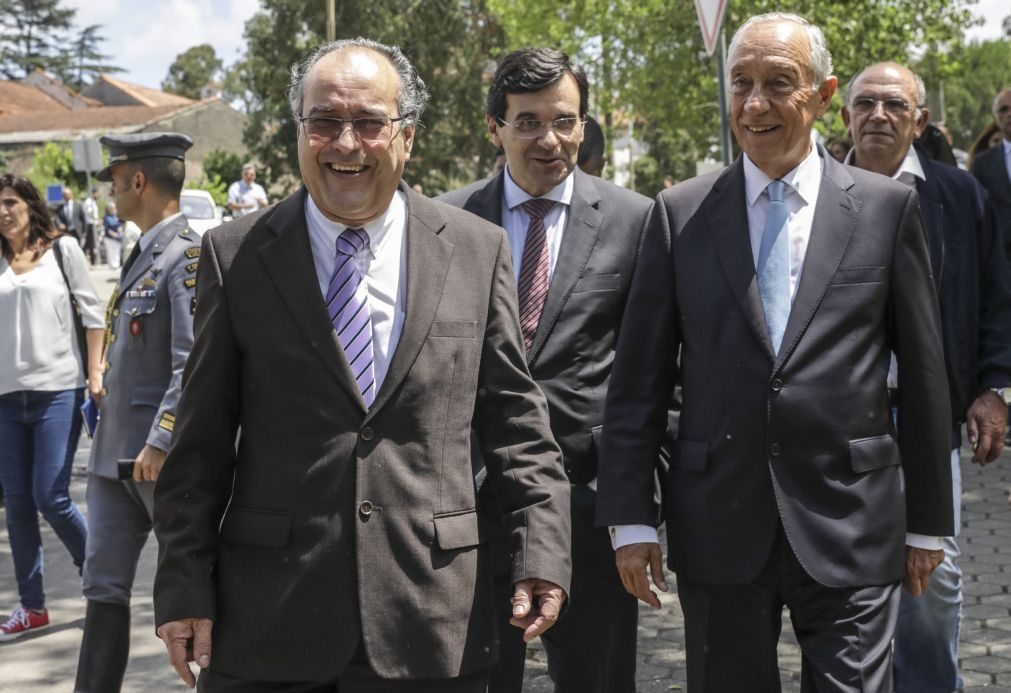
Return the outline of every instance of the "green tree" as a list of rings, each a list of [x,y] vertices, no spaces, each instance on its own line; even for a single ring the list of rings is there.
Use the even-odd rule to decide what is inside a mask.
[[[213,47],[208,44],[201,44],[190,48],[178,56],[170,66],[166,77],[162,84],[162,88],[167,92],[195,100],[200,98],[201,89],[217,76],[222,69],[223,63],[217,56]]]
[[[432,93],[405,177],[412,183],[420,183],[429,194],[455,187],[485,174],[495,153],[488,140],[483,119],[482,76],[487,66],[484,57],[498,53],[504,40],[501,30],[488,12],[486,0],[413,0],[409,1],[375,0],[368,3],[337,3],[337,38],[364,36],[400,46],[413,61]],[[261,0],[262,10],[251,18],[246,25],[247,52],[226,78],[226,94],[244,99],[249,115],[244,139],[270,180],[279,181],[285,173],[297,173],[296,132],[286,95],[290,66],[325,39],[325,3],[300,0]]]
[[[1011,39],[1002,39],[997,41],[976,42],[956,47],[951,53],[948,59],[950,66],[947,77],[943,80],[944,112],[937,109],[931,112],[931,121],[943,119],[952,135],[954,145],[967,151],[982,130],[992,122],[992,103],[997,92],[1008,85],[1008,68],[1011,64]],[[938,90],[942,83],[927,79],[927,87]]]
[[[719,154],[719,114],[716,58],[705,56],[693,1],[681,0],[587,0],[562,6],[543,0],[488,0],[493,12],[506,31],[510,49],[526,45],[553,45],[567,51],[589,67],[593,88],[592,113],[598,115],[610,140],[619,119],[633,118],[636,137],[647,142],[656,165],[652,176],[636,187],[650,194],[659,189],[661,176],[669,172],[680,178],[694,174],[696,161]],[[970,11],[976,0],[740,0],[730,4],[723,22],[728,36],[750,16],[769,11],[795,12],[823,28],[841,83],[870,61],[891,60],[907,62],[911,49],[926,47],[935,58],[938,74],[951,75],[950,51],[961,43],[964,30],[974,22]],[[839,112],[841,101],[838,97],[820,127],[825,133],[842,133],[844,129]]]
[[[101,47],[106,40],[100,33],[102,29],[101,25],[90,25],[80,30],[70,42],[68,47],[62,51],[62,58],[59,72],[65,84],[79,91],[101,74],[124,72],[124,69],[108,63],[110,56],[102,52]]]
[[[212,180],[216,177],[227,183],[239,179],[244,161],[236,154],[216,148],[207,154],[203,162],[203,169],[206,176]]]
[[[70,142],[47,142],[35,152],[31,169],[27,172],[26,176],[43,194],[49,184],[62,184],[71,188],[77,195],[86,189],[86,173],[74,171],[72,148]],[[107,153],[103,153],[103,158],[107,160]]]
[[[64,32],[70,31],[77,9],[62,7],[62,0],[0,0],[0,72],[8,79],[21,79],[37,68],[56,72],[64,63],[61,47],[64,41]]]

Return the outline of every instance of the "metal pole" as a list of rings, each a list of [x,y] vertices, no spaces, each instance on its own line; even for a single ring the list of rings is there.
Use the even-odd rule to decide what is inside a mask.
[[[728,166],[731,162],[731,149],[730,130],[727,109],[725,72],[725,64],[726,44],[725,31],[721,26],[720,33],[719,46],[717,52],[719,103],[721,125],[720,136],[723,166]]]
[[[327,41],[331,42],[335,41],[336,33],[335,0],[326,0],[327,4],[327,10],[326,31]]]

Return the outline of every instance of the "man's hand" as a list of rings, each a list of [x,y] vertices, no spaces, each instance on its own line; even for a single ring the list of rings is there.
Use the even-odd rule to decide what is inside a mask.
[[[640,600],[657,609],[662,607],[655,592],[650,589],[647,573],[648,568],[655,586],[664,592],[668,592],[668,586],[664,578],[662,563],[662,552],[658,543],[635,543],[618,548],[615,555],[617,568],[626,591]]]
[[[998,457],[1003,447],[1007,421],[1007,406],[993,390],[985,390],[974,400],[967,413],[967,431],[974,454],[972,458],[973,463],[984,465]]]
[[[919,596],[926,590],[931,573],[944,559],[944,550],[930,550],[906,546],[906,575],[904,585],[907,591],[913,596]]]
[[[96,406],[100,407],[102,399],[102,393],[104,378],[104,374],[100,372],[90,374],[87,382],[88,394],[94,402]]]
[[[554,583],[545,580],[527,579],[516,583],[514,595],[512,599],[512,617],[509,623],[523,630],[523,641],[529,642],[553,626],[557,620],[566,597],[564,590]]]
[[[133,477],[134,481],[155,481],[158,476],[167,456],[167,453],[158,448],[146,444],[136,459],[133,472]]]
[[[187,662],[195,661],[201,669],[209,667],[211,653],[212,623],[211,619],[184,619],[163,624],[157,628],[157,635],[164,643],[168,652],[170,662],[184,683],[191,688],[195,687],[196,679]]]

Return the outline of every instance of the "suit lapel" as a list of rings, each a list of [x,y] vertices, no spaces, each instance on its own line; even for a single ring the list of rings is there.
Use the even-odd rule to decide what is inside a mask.
[[[387,373],[370,410],[366,421],[387,402],[410,371],[426,339],[440,303],[454,247],[439,235],[445,223],[434,204],[426,198],[402,187],[407,196],[406,261],[406,273],[407,287],[404,325]]]
[[[161,254],[171,241],[173,237],[187,226],[183,217],[179,217],[155,233],[157,234],[137,257],[130,267],[126,275],[121,277],[119,286],[120,290],[117,297],[117,304],[124,294],[143,276],[149,271],[157,257]]]
[[[504,171],[488,181],[486,185],[475,192],[464,205],[464,209],[494,224],[502,226],[502,213],[504,182]]]
[[[772,361],[776,358],[769,336],[761,299],[758,288],[750,237],[742,159],[738,158],[718,179],[713,190],[703,204],[715,247],[726,279],[746,321]]]
[[[589,176],[576,168],[574,172],[574,186],[567,220],[539,325],[527,356],[528,364],[533,364],[542,350],[544,344],[584,268],[597,241],[604,217],[597,207],[601,198]]]
[[[315,265],[310,245],[304,210],[306,192],[304,188],[279,204],[266,222],[277,237],[259,247],[259,256],[292,316],[323,363],[349,395],[365,412],[365,405],[326,311],[318,283]]]
[[[791,310],[774,370],[779,369],[793,350],[810,322],[840,264],[854,232],[859,215],[859,201],[847,192],[854,182],[844,167],[818,148],[824,164],[824,169],[800,281]]]

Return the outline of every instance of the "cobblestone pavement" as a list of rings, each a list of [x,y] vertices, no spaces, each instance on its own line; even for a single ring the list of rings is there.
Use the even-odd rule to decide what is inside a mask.
[[[961,665],[967,693],[1011,693],[1011,508],[1006,497],[1011,486],[1011,453],[1005,452],[999,461],[984,468],[972,465],[963,453],[962,565],[966,587],[961,639]],[[85,607],[76,570],[50,528],[43,522],[46,563],[47,604],[51,619],[51,627],[0,646],[0,690],[9,693],[52,693],[72,690]],[[675,593],[661,595],[662,611],[643,606],[640,611],[637,693],[652,693],[685,690],[685,670],[681,611]],[[156,557],[155,541],[150,540],[144,551],[137,576],[132,615],[131,657],[123,693],[147,693],[185,689],[169,666],[162,645],[154,635],[151,589]],[[784,616],[784,632],[780,648],[780,663],[785,693],[799,692],[800,653],[789,625],[789,618]],[[15,607],[17,596],[6,528],[0,530],[0,613]],[[532,693],[546,693],[552,691],[543,650],[537,642],[529,649],[525,691]],[[84,470],[89,441],[82,439],[72,479],[72,497],[84,508]],[[107,296],[111,289],[111,272],[95,272],[100,293]],[[676,581],[668,574],[668,583],[673,587]]]

